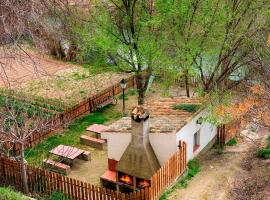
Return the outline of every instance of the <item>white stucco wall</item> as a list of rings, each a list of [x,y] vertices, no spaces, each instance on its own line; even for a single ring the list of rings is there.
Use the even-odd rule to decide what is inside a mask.
[[[108,141],[108,157],[109,159],[113,159],[117,161],[119,161],[124,152],[131,140],[131,133],[102,133],[101,136],[103,139],[107,139]]]
[[[202,112],[195,117],[180,130],[176,135],[176,144],[177,142],[177,145],[179,140],[185,141],[187,144],[187,160],[190,160],[194,158],[200,151],[204,149],[215,136],[216,134],[216,127],[207,122],[203,122],[201,125],[196,123],[198,118],[205,114],[206,113]],[[200,147],[194,152],[193,153],[194,139],[194,134],[200,130],[200,140],[199,138]]]
[[[154,134],[149,134],[149,139],[155,153],[160,164],[163,165],[174,153],[177,149],[177,146],[175,142],[176,140],[176,136],[174,133],[162,134],[156,133],[152,133]],[[131,140],[131,133],[102,133],[101,137],[108,140],[108,158],[113,159],[117,161],[119,161],[124,152]]]
[[[150,142],[155,153],[160,164],[162,165],[176,152],[177,148],[177,144],[175,143],[176,139],[176,134],[174,133],[152,133],[149,135],[150,141]]]

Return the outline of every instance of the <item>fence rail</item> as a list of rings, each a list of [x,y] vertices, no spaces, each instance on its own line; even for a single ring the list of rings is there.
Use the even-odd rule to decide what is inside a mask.
[[[65,127],[75,119],[85,114],[90,113],[96,110],[97,107],[107,101],[113,96],[117,95],[121,93],[121,88],[119,83],[117,83],[104,90],[97,94],[92,96],[85,100],[81,102],[77,105],[70,109],[65,110],[63,113],[57,114],[55,116],[51,121],[47,123],[48,125],[43,127],[39,130],[33,133],[27,140],[25,144],[25,148],[33,147],[37,145],[46,138],[52,135],[57,131],[60,129]],[[127,78],[127,88],[134,88],[136,84],[135,78],[134,76]],[[18,152],[20,148],[20,145],[16,144],[14,144],[13,149],[16,152]],[[10,146],[10,144],[6,145]]]
[[[151,181],[151,191],[152,199],[157,199],[166,189],[168,187],[179,177],[186,171],[187,162],[186,157],[186,143],[181,141],[180,141],[179,145],[180,147],[174,155],[158,170],[156,174],[152,176]]]
[[[147,188],[142,190],[127,194],[114,191],[101,187],[97,186],[61,175],[60,174],[43,169],[27,166],[27,173],[29,190],[31,194],[51,195],[55,191],[61,192],[66,195],[66,196],[75,200],[156,200],[164,192],[166,188],[174,182],[177,178],[183,174],[186,169],[186,143],[180,142],[180,148],[151,178],[151,188]],[[21,167],[20,163],[3,156],[0,156],[0,185],[7,186],[12,185],[18,190],[23,191],[23,188],[21,174]]]
[[[236,135],[239,131],[241,126],[241,121],[237,120],[227,124],[223,124],[218,126],[217,131],[217,144],[221,145],[225,145],[229,140],[236,136]]]

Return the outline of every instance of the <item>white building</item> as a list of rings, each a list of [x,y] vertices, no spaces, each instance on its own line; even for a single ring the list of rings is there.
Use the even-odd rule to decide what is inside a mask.
[[[191,104],[200,105],[199,101],[195,99],[179,98],[167,98],[147,104],[144,108],[150,113],[149,122],[149,137],[150,143],[161,167],[177,150],[178,148],[179,141],[184,141],[187,145],[187,160],[191,160],[206,147],[211,145],[215,140],[217,129],[216,127],[202,120],[201,117],[206,114],[202,109],[200,109],[194,113],[189,112],[185,110],[174,109],[175,105]],[[106,131],[102,133],[101,137],[108,140],[108,159],[109,171],[111,172],[115,171],[115,166],[122,156],[131,141],[131,117],[125,117],[110,125]],[[106,179],[106,172],[103,177]]]

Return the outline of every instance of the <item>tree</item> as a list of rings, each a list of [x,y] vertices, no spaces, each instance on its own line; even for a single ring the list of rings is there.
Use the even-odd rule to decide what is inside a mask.
[[[21,163],[21,175],[23,183],[22,183],[25,194],[29,193],[28,183],[27,178],[27,167],[25,159],[25,148],[29,138],[30,137],[38,132],[40,132],[45,128],[51,125],[54,114],[43,109],[38,106],[27,101],[27,99],[20,99],[14,97],[5,90],[1,91],[0,100],[0,151],[5,154],[9,156],[16,156],[16,152],[10,153],[10,148],[14,149],[14,145],[19,145],[20,156],[15,158]]]
[[[153,68],[158,65],[160,57],[162,56],[160,49],[160,40],[163,40],[159,36],[157,29],[157,24],[154,17],[155,17],[154,5],[153,1],[123,0],[109,0],[105,2],[101,1],[96,4],[94,10],[91,10],[92,14],[93,23],[91,27],[93,31],[91,35],[91,42],[99,53],[108,58],[112,65],[117,67],[119,70],[130,73],[135,72],[138,95],[138,104],[143,104],[145,93],[150,76],[153,72]],[[146,81],[144,78],[146,76]]]
[[[168,55],[176,59],[176,65],[180,71],[184,74],[186,81],[187,93],[188,95],[188,77],[190,72],[196,72],[200,77],[203,90],[208,93],[213,90],[217,89],[224,90],[231,89],[249,78],[250,73],[255,67],[250,65],[254,59],[252,50],[249,45],[254,42],[252,39],[254,35],[264,29],[268,29],[269,17],[267,11],[270,5],[269,1],[261,0],[257,1],[247,0],[235,0],[231,1],[219,0],[175,0],[169,1],[159,1],[157,6],[162,16],[164,29],[169,30],[164,32],[170,40],[168,44],[173,50],[170,49]]]

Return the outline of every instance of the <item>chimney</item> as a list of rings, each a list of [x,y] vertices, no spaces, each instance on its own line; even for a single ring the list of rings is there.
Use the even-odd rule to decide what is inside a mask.
[[[132,136],[132,140],[134,140],[137,142],[145,142],[145,140],[149,141],[149,115],[148,111],[144,110],[145,109],[141,106],[138,106],[134,107],[131,113],[131,126],[132,132],[131,130]]]
[[[116,169],[119,172],[123,173],[139,178],[149,180],[160,167],[160,165],[151,145],[149,139],[149,113],[141,106],[137,106],[132,109],[131,116],[132,139],[130,143],[123,154],[120,160],[117,164]]]

